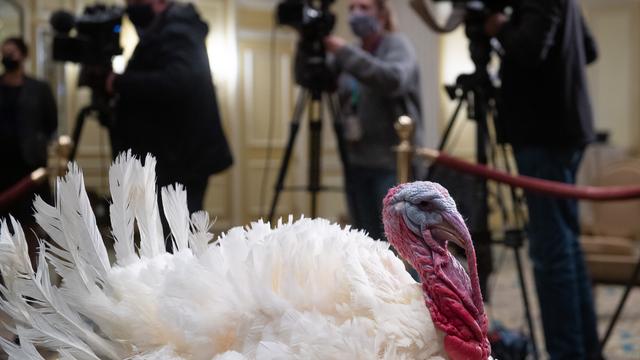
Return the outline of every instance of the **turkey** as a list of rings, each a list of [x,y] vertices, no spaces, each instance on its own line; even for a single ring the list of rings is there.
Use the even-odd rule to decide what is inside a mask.
[[[179,185],[161,189],[162,203],[175,253],[167,253],[156,193],[154,157],[147,156],[143,162],[128,153],[117,158],[109,172],[111,197],[110,214],[114,250],[111,259],[99,231],[85,191],[82,172],[72,163],[66,176],[57,181],[54,207],[37,198],[34,202],[35,218],[51,239],[41,242],[37,270],[32,269],[22,228],[13,218],[2,221],[0,229],[0,269],[4,278],[0,306],[15,322],[9,328],[20,338],[20,346],[0,338],[0,344],[11,359],[43,360],[36,348],[46,348],[59,353],[59,359],[212,360],[273,359],[488,359],[490,350],[486,337],[487,325],[477,281],[474,252],[467,230],[446,190],[433,183],[404,184],[390,191],[384,203],[384,223],[390,242],[405,259],[418,269],[423,285],[416,283],[386,242],[372,240],[366,234],[319,219],[288,219],[273,228],[263,221],[230,230],[213,241],[207,213],[188,214],[185,189]],[[465,247],[469,261],[470,276],[446,248],[449,241]],[[50,268],[62,278],[58,286],[51,283]]]

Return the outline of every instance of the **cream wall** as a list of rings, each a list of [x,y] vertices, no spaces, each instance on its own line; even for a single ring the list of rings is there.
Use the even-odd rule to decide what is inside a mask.
[[[610,131],[612,143],[636,154],[640,151],[640,0],[582,0],[584,10],[599,47],[599,58],[596,64],[589,68],[588,73],[595,117],[597,128]]]

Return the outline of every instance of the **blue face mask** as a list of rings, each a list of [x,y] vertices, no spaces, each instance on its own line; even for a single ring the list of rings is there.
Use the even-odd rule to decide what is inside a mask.
[[[359,13],[355,13],[350,15],[349,22],[351,28],[354,34],[359,37],[363,39],[375,34],[382,33],[382,26],[380,22],[376,17],[366,14]]]

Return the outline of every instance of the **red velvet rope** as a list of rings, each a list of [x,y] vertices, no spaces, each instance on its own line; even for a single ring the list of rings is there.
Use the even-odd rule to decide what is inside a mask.
[[[4,212],[23,197],[29,193],[37,186],[38,182],[33,180],[31,175],[28,175],[15,184],[10,188],[1,193],[0,194],[0,212]]]
[[[529,191],[561,198],[571,198],[583,200],[600,201],[629,200],[640,198],[640,186],[620,186],[604,187],[582,186],[575,186],[563,183],[545,180],[524,176],[516,176],[481,165],[475,164],[461,160],[445,154],[441,153],[435,159],[435,163],[466,173],[478,176],[524,189]]]

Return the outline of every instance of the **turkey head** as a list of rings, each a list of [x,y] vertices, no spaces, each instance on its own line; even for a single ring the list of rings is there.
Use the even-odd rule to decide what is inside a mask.
[[[390,190],[383,202],[383,219],[385,231],[388,239],[401,256],[415,268],[420,276],[426,304],[436,327],[444,333],[444,347],[451,360],[487,360],[490,354],[490,345],[487,338],[487,318],[485,313],[477,274],[475,253],[469,232],[452,199],[445,188],[437,184],[429,182],[415,182],[400,185]],[[447,248],[450,242],[464,249],[468,263],[469,275]]]

